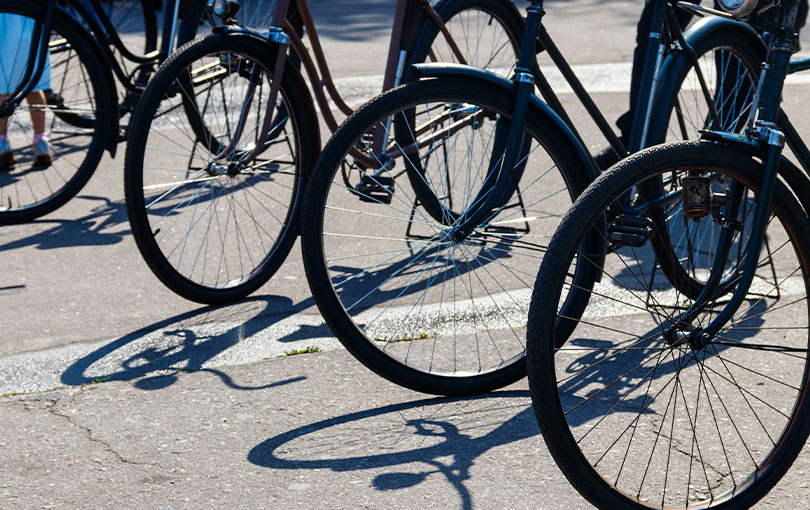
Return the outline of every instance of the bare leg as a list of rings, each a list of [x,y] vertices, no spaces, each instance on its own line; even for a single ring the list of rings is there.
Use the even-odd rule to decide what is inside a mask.
[[[6,140],[2,139],[0,142],[0,171],[9,171],[16,163],[16,161],[11,150],[10,146]],[[4,117],[0,119],[0,135],[5,137],[7,130],[8,118]],[[0,104],[8,95],[6,94],[0,94]]]
[[[31,108],[30,113],[35,135],[40,135],[45,133],[46,127],[46,113],[44,108],[46,103],[46,97],[44,91],[40,90],[31,92],[26,98],[29,105],[42,105],[43,108]]]

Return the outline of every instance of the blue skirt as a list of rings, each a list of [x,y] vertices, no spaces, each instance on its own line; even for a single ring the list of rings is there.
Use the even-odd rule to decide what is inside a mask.
[[[0,94],[9,94],[15,90],[24,76],[29,53],[35,23],[33,19],[17,15],[0,13]],[[45,64],[41,78],[33,90],[50,89],[50,58],[46,53]]]

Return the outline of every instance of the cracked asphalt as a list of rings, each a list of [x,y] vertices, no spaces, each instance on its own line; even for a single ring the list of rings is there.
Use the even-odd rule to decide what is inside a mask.
[[[229,307],[202,307],[173,295],[147,270],[130,236],[122,196],[123,145],[114,160],[107,155],[88,186],[64,208],[32,224],[0,228],[0,479],[0,509],[116,507],[138,509],[197,508],[462,508],[589,508],[555,466],[538,431],[525,380],[487,396],[456,399],[435,398],[398,387],[367,371],[342,348],[323,323],[308,291],[297,247],[275,278],[249,299]],[[312,0],[312,7],[332,70],[346,95],[360,102],[382,71],[394,0]],[[644,0],[548,0],[546,22],[559,47],[579,70],[629,69],[636,18]],[[761,503],[760,508],[805,509],[810,499],[810,452],[805,449],[787,475]],[[596,101],[610,120],[626,109],[627,89],[597,78]],[[581,109],[571,113],[591,149],[603,146]],[[786,88],[787,111],[803,111],[805,89],[797,84]],[[323,352],[287,357],[283,353],[308,346],[319,346]],[[809,132],[810,120],[792,115],[800,132]]]

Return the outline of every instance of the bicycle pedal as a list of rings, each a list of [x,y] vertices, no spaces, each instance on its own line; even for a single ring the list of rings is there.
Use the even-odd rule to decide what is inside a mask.
[[[642,247],[652,236],[654,232],[654,225],[650,219],[642,217],[626,215],[621,215],[614,219],[607,227],[607,239],[611,244],[621,246]]]
[[[359,183],[353,188],[352,192],[359,197],[361,201],[368,202],[390,204],[395,190],[394,183],[394,178],[390,177],[383,177],[379,176],[375,177],[368,175],[364,175]]]

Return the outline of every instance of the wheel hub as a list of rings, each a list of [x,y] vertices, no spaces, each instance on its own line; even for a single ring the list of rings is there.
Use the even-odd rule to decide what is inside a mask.
[[[699,350],[705,347],[708,343],[703,332],[702,328],[697,328],[686,330],[684,326],[680,325],[672,325],[664,331],[664,339],[669,346],[678,347],[687,343],[693,350]]]
[[[241,163],[235,162],[224,163],[222,162],[215,161],[208,164],[205,170],[208,175],[214,177],[226,175],[233,177],[240,174],[244,167]]]

